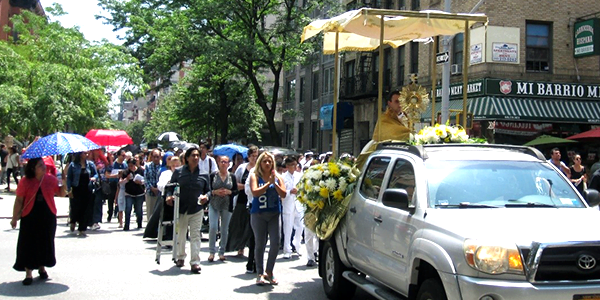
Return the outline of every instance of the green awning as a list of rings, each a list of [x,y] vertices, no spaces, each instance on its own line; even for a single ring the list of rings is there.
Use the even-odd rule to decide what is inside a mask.
[[[580,100],[564,100],[504,97],[485,96],[472,98],[467,99],[467,108],[469,112],[474,113],[474,120],[509,120],[532,121],[559,122],[565,122],[588,123],[600,124],[600,101]],[[450,109],[462,109],[462,100],[451,100],[449,105]],[[422,122],[430,122],[431,118],[431,105],[428,109],[422,116]],[[436,102],[436,113],[440,111],[441,107],[441,102]]]

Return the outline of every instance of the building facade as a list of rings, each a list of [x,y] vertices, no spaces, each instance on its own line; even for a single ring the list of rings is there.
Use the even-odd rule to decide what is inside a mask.
[[[9,40],[10,37],[16,39],[17,37],[12,31],[8,32],[1,30],[6,26],[12,27],[10,20],[11,16],[20,14],[23,9],[30,10],[39,15],[44,17],[45,12],[39,0],[0,0],[0,40]]]
[[[450,109],[462,109],[463,59],[469,59],[468,111],[473,115],[469,121],[470,135],[486,137],[492,143],[522,144],[543,133],[564,137],[589,129],[600,124],[600,42],[598,19],[600,15],[600,0],[561,1],[549,0],[540,7],[540,1],[530,0],[522,1],[466,0],[452,2],[452,13],[466,13],[477,7],[475,12],[487,15],[489,19],[488,27],[478,23],[472,28],[469,41],[469,53],[464,53],[463,34],[455,35],[448,45],[451,68]],[[285,146],[322,152],[331,150],[331,129],[328,125],[333,93],[333,56],[321,55],[313,65],[301,66],[286,74],[287,87],[283,106],[294,111],[283,115]],[[339,102],[345,107],[338,122],[339,152],[359,153],[361,148],[370,140],[377,118],[377,95],[379,64],[379,50],[371,52],[346,52],[341,57]],[[384,95],[408,84],[411,74],[418,75],[418,83],[431,91],[433,71],[437,73],[436,111],[440,111],[442,66],[432,65],[432,56],[443,51],[441,38],[439,48],[434,50],[433,43],[409,43],[395,49],[388,46],[384,47]],[[396,0],[392,1],[356,0],[343,2],[347,10],[363,7],[415,10],[444,10],[444,0]],[[431,110],[422,115],[423,125],[431,122]],[[454,123],[455,113],[450,113],[450,122]]]

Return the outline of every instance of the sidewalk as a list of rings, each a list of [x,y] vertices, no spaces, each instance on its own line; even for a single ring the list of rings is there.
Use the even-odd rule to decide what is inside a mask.
[[[15,183],[11,179],[11,192],[5,192],[6,185],[1,183],[0,188],[0,197],[4,199],[0,199],[0,219],[11,219],[12,217],[14,203],[16,196],[15,192],[17,187]],[[55,197],[55,202],[57,210],[57,218],[67,218],[69,210],[69,202],[68,198],[64,197]]]

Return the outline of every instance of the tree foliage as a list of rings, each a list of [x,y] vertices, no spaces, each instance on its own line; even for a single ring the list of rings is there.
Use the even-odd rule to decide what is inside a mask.
[[[18,41],[0,41],[0,121],[0,134],[11,134],[19,138],[29,139],[31,136],[48,134],[59,131],[69,131],[85,134],[90,128],[107,128],[111,123],[108,112],[112,94],[117,90],[117,82],[123,83],[126,89],[138,91],[143,89],[142,73],[135,58],[125,52],[123,47],[110,44],[107,42],[89,43],[77,28],[64,28],[57,22],[53,22],[24,10],[21,15],[16,15],[11,18],[14,32],[18,33]],[[59,15],[64,14],[60,5],[46,9],[50,14]]]
[[[168,78],[172,71],[171,67],[180,62],[190,60],[193,64],[208,60],[228,64],[237,74],[236,79],[248,84],[253,93],[252,100],[260,107],[270,133],[272,142],[278,145],[281,141],[275,123],[278,99],[280,101],[283,70],[296,65],[314,52],[312,44],[300,44],[300,36],[303,26],[309,22],[308,14],[313,10],[336,1],[292,0],[175,0],[100,0],[100,5],[111,14],[106,20],[117,29],[127,28],[125,45],[130,49],[148,75],[155,78],[159,77]],[[191,87],[186,93],[202,92],[203,88]],[[224,68],[224,72],[229,72],[229,68]],[[194,119],[182,119],[187,122]],[[201,112],[193,109],[193,113]],[[242,107],[248,106],[240,103]]]

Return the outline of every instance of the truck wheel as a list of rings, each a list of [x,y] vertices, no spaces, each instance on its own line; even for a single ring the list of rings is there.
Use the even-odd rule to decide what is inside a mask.
[[[444,290],[442,283],[437,279],[433,279],[431,278],[424,281],[421,285],[418,292],[416,300],[448,300]]]
[[[324,263],[324,270],[323,285],[325,293],[329,299],[347,299],[352,298],[355,292],[356,288],[354,284],[343,277],[342,274],[347,268],[343,265],[335,248],[330,241],[325,241],[323,244],[323,252],[324,257],[321,263]]]

